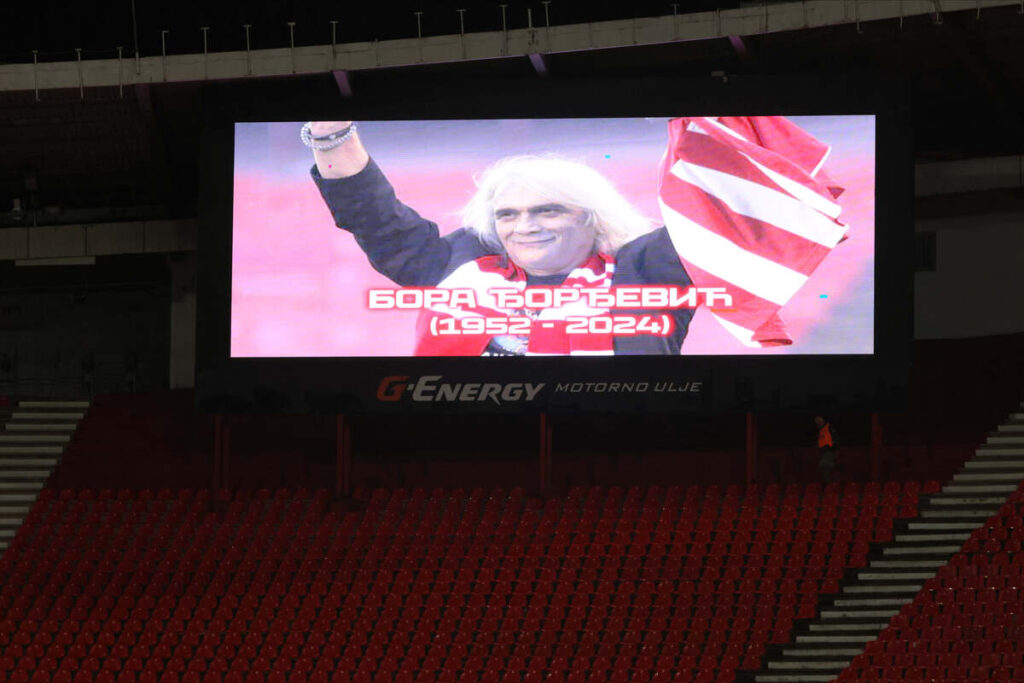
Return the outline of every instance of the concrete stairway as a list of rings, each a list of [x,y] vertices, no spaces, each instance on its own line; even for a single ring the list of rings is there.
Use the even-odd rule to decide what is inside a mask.
[[[893,541],[872,554],[868,565],[843,582],[840,593],[822,600],[818,617],[796,628],[794,642],[767,658],[767,666],[753,678],[759,683],[806,683],[832,681],[883,630],[902,607],[912,601],[927,580],[957,552],[974,531],[999,510],[1024,477],[1024,411],[1011,415],[940,492],[921,499],[920,517],[897,524]]]
[[[55,466],[88,407],[88,401],[38,401],[22,400],[7,416],[0,435],[0,555],[5,550]]]

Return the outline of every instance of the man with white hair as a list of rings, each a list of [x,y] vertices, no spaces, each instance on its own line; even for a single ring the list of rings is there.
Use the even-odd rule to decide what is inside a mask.
[[[472,311],[439,305],[419,317],[415,355],[541,355],[678,354],[694,311],[688,307],[659,310],[611,310],[590,308],[583,300],[543,310],[511,310],[496,303],[490,292],[495,288],[556,287],[608,288],[629,285],[691,285],[665,228],[657,228],[622,196],[606,178],[586,165],[559,158],[530,155],[506,158],[488,169],[478,180],[478,191],[463,210],[464,227],[442,237],[436,225],[396,199],[393,188],[366,151],[352,122],[310,122],[302,128],[302,140],[313,149],[315,164],[311,173],[338,226],[352,233],[376,270],[401,286],[474,289],[478,304]],[[573,333],[571,322],[595,316],[642,316],[671,321],[667,327],[624,335],[592,326],[585,333]],[[462,319],[469,315],[527,322],[505,330],[501,326],[450,335],[436,335],[436,317]]]

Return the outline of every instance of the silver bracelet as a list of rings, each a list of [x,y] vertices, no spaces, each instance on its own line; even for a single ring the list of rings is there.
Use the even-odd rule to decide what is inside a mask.
[[[355,122],[351,123],[348,127],[325,136],[317,137],[313,136],[311,130],[311,122],[307,122],[302,127],[300,133],[300,137],[304,145],[312,149],[319,151],[324,151],[336,148],[348,141],[356,131],[356,126]]]

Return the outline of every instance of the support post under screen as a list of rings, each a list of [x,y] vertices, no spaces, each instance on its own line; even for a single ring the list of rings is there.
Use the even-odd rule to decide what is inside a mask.
[[[876,412],[871,414],[871,440],[870,461],[871,477],[872,481],[879,481],[881,474],[881,453],[883,442],[883,433],[879,414]]]
[[[539,449],[539,479],[540,491],[542,495],[550,495],[552,488],[552,466],[551,457],[552,435],[551,427],[547,413],[541,413],[540,418]]]
[[[215,492],[228,486],[228,462],[230,451],[230,432],[228,423],[223,415],[218,414],[214,416],[214,441],[212,485]]]
[[[746,453],[745,482],[748,487],[756,481],[757,457],[757,427],[756,418],[753,412],[746,412]]]
[[[347,497],[351,495],[352,480],[351,431],[350,421],[342,414],[338,414],[336,418],[336,463],[335,498]]]

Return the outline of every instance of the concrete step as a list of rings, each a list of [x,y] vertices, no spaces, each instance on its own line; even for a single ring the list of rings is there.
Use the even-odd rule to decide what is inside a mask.
[[[910,534],[904,533],[895,535],[895,542],[900,543],[927,543],[950,542],[962,542],[967,540],[970,536],[970,532],[958,532],[956,533],[918,533]]]
[[[837,671],[842,669],[849,665],[850,661],[841,659],[813,660],[772,661],[768,662],[768,669],[773,670],[794,670],[798,671],[813,670]]]
[[[30,505],[5,505],[0,499],[0,517],[11,517],[24,518],[30,510]]]
[[[843,588],[843,594],[870,594],[874,595],[885,594],[905,594],[914,595],[920,591],[924,584],[918,583],[902,583],[900,584],[886,584],[848,585]]]
[[[793,648],[783,648],[783,656],[788,658],[801,659],[807,659],[815,657],[845,657],[852,658],[863,652],[863,648],[826,647],[828,648]]]
[[[992,445],[983,445],[976,450],[976,457],[993,457],[1016,456],[1024,455],[1024,446]]]
[[[998,426],[997,429],[1000,432],[1024,432],[1024,422],[1010,422]]]
[[[1004,459],[984,458],[982,459],[973,459],[969,460],[964,463],[964,468],[972,471],[981,470],[1012,470],[1016,471],[1024,469],[1024,460],[1012,459]]]
[[[21,445],[17,446],[0,446],[0,454],[7,455],[49,454],[56,455],[63,453],[63,447],[59,446],[28,446]]]
[[[835,632],[862,631],[872,633],[877,633],[884,629],[888,626],[888,622],[850,622],[844,621],[833,623],[826,622],[809,624],[810,631],[815,632],[826,632],[830,633]]]
[[[8,506],[20,503],[33,503],[36,499],[38,493],[33,493],[6,491],[6,492],[0,489],[0,506]]]
[[[0,468],[0,481],[25,480],[44,480],[50,475],[51,471],[47,469],[45,470],[31,469],[6,469]]]
[[[926,508],[921,510],[919,514],[921,518],[932,519],[948,519],[952,520],[963,519],[975,519],[979,520],[979,524],[993,515],[998,513],[999,507],[992,507],[981,509],[965,509],[961,510],[949,509],[936,509]]]
[[[6,492],[20,494],[30,492],[36,492],[43,487],[44,480],[37,481],[18,481],[14,482],[0,481],[0,501],[3,500],[2,494]]]
[[[942,488],[942,493],[959,494],[980,494],[984,495],[1001,494],[1008,494],[1014,492],[1017,488],[1017,484],[996,483],[998,484],[971,484],[951,483]]]
[[[894,556],[899,555],[903,556],[920,555],[951,555],[959,551],[961,545],[929,545],[927,546],[916,546],[910,547],[900,546],[888,547],[883,549],[883,555],[888,556]]]
[[[16,534],[16,529],[12,528],[6,528],[0,527],[0,538],[4,538],[8,539],[13,538]]]
[[[36,420],[47,420],[78,421],[84,418],[84,413],[79,411],[62,411],[58,412],[46,411],[35,411],[17,410],[12,413],[11,421]]]
[[[892,616],[898,614],[899,610],[895,609],[862,610],[854,609],[823,609],[821,612],[821,618],[834,620],[861,619],[891,619]],[[870,639],[874,639],[875,634],[871,634]]]
[[[1007,500],[1005,496],[996,497],[990,496],[975,496],[971,497],[961,496],[935,496],[929,501],[931,505],[952,506],[952,505],[973,506],[980,506],[992,505],[999,506]]]
[[[855,598],[838,598],[834,600],[833,606],[838,608],[842,607],[851,608],[872,608],[895,607],[901,607],[910,601],[906,598],[889,598],[867,597],[859,597]]]
[[[831,644],[852,643],[863,644],[876,639],[875,634],[835,635],[797,635],[795,639],[797,643],[812,643]]]
[[[63,444],[69,442],[71,436],[65,433],[43,434],[18,434],[0,433],[0,444],[23,443],[32,443]]]
[[[60,461],[55,458],[21,457],[4,456],[6,457],[0,457],[0,473],[6,467],[45,467],[52,468]]]
[[[1024,480],[1024,469],[1017,470],[978,472],[964,472],[954,475],[952,482],[976,484],[982,482],[1001,483],[1007,481],[1011,481],[1018,482]]]
[[[69,409],[86,409],[90,405],[89,401],[81,400],[22,400],[18,402],[18,408]]]
[[[1024,444],[1024,431],[1019,432],[1012,430],[1006,431],[998,432],[987,437],[986,444],[1002,445],[1003,444]]]
[[[981,525],[974,522],[942,521],[944,522],[912,522],[908,523],[909,530],[926,531],[950,531],[967,530],[972,531]]]
[[[10,432],[63,432],[74,431],[77,427],[77,423],[50,423],[20,422],[18,423],[8,423],[4,428]]]
[[[869,564],[869,569],[936,569],[946,564],[949,560],[945,558],[939,559],[898,560],[892,560],[880,559],[872,560]]]
[[[858,581],[875,582],[883,581],[888,582],[896,582],[912,580],[925,580],[935,577],[936,571],[918,572],[911,571],[899,572],[863,571],[857,574]],[[871,588],[866,586],[863,588]]]

